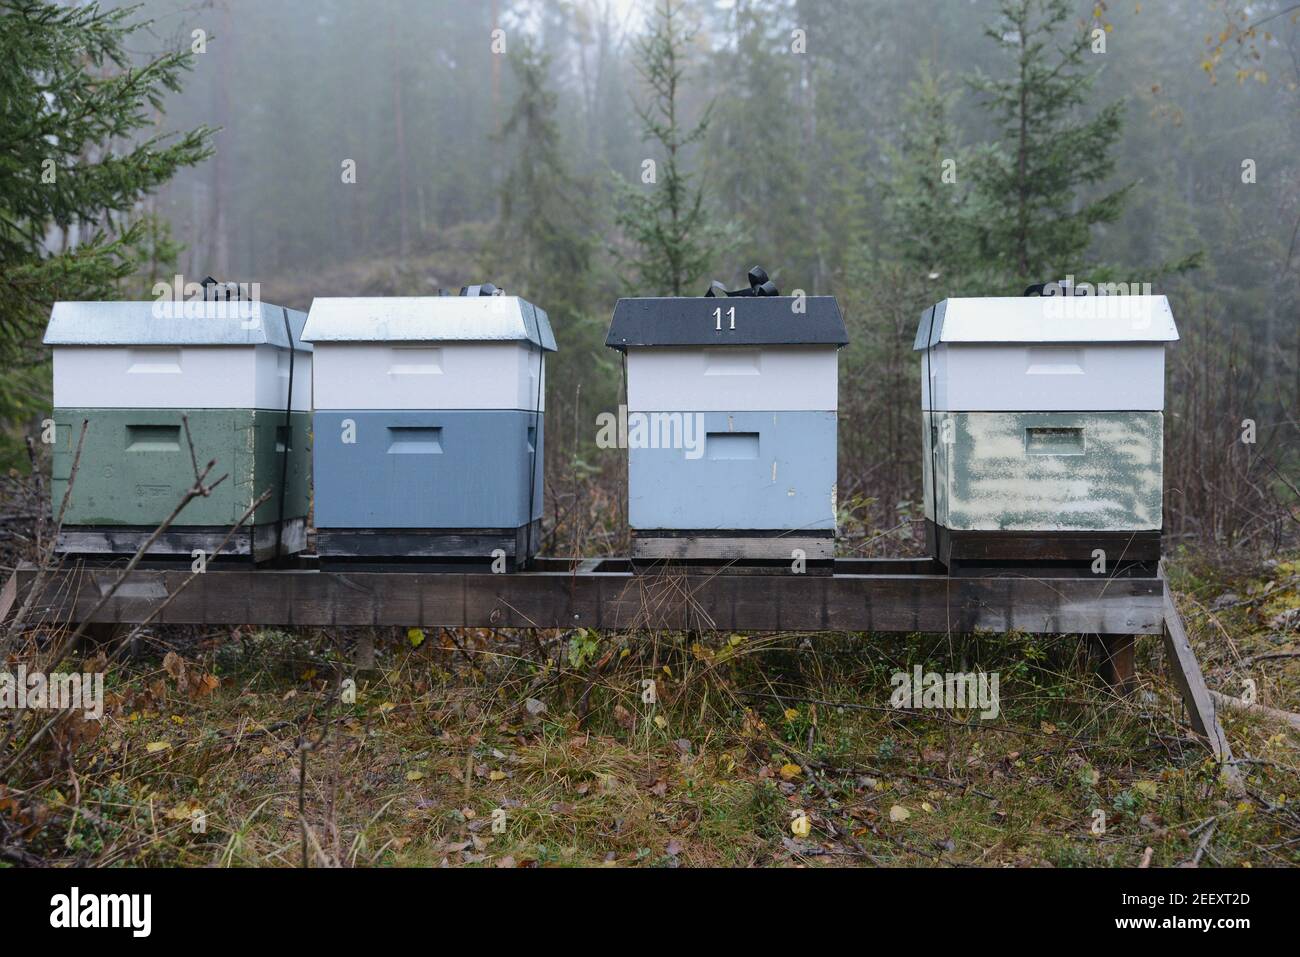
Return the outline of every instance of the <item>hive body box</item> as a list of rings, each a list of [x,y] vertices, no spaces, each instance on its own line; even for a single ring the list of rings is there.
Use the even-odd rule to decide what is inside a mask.
[[[56,516],[68,485],[83,420],[89,424],[57,548],[66,553],[97,555],[132,554],[174,510],[195,479],[183,421],[187,419],[199,467],[216,460],[208,481],[228,475],[208,496],[193,499],[152,547],[149,555],[191,557],[195,548],[213,557],[220,543],[263,491],[272,493],[220,553],[261,560],[302,550],[309,502],[310,463],[311,349],[300,342],[305,314],[258,302],[158,301],[154,302],[59,302],[54,306],[44,341],[52,347],[55,438],[51,505]],[[290,433],[284,495],[286,414]],[[291,357],[293,385],[292,409],[288,408]]]
[[[1101,548],[1110,562],[1159,559],[1162,501],[1164,348],[1178,334],[1165,296],[1046,296],[945,300],[923,313],[914,348],[922,352],[923,453],[926,519],[933,553],[945,563],[1036,560],[1093,561]]]
[[[521,298],[503,296],[316,299],[304,335],[315,347],[315,522],[318,552],[324,560],[407,559],[489,560],[499,548],[512,564],[523,564],[537,550],[543,505],[544,355],[556,346],[546,314]]]
[[[616,306],[606,345],[626,353],[627,394],[628,504],[634,558],[719,561],[758,560],[789,562],[797,548],[812,562],[832,559],[836,518],[836,468],[837,352],[847,341],[843,319],[833,297],[758,297],[692,298],[621,299]]]

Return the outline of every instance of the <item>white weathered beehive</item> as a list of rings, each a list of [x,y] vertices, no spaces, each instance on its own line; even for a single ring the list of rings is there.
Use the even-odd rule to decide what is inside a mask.
[[[1020,559],[1089,560],[1106,553],[1117,560],[1152,560],[1159,556],[1163,485],[1164,348],[1179,337],[1165,296],[1042,296],[947,299],[923,313],[914,348],[921,351],[926,525],[935,555],[945,562]]]

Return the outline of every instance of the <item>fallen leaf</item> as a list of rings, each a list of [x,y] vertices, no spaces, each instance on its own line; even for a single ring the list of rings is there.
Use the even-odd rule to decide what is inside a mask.
[[[786,763],[780,769],[779,773],[782,779],[786,781],[791,781],[802,774],[802,770],[798,765],[791,763]]]
[[[889,817],[891,822],[899,822],[907,820],[910,816],[910,811],[901,805],[893,805],[890,810]]]
[[[149,753],[156,753],[167,750],[171,748],[171,743],[164,741],[157,741],[153,742],[149,742],[146,746],[146,751]]]

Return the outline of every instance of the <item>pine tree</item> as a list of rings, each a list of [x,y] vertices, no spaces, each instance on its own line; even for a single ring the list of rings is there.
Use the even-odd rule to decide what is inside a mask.
[[[887,254],[910,267],[919,278],[941,280],[944,288],[952,291],[968,267],[971,256],[971,226],[967,202],[969,193],[968,172],[969,151],[959,145],[951,117],[957,93],[947,87],[946,75],[936,72],[924,61],[903,105],[903,127],[898,145],[886,151],[892,168],[885,193],[886,234],[891,237]]]
[[[636,105],[644,141],[656,144],[662,156],[652,157],[654,176],[644,187],[628,187],[616,222],[638,251],[627,280],[639,294],[687,295],[708,268],[722,235],[710,222],[702,186],[693,185],[694,176],[685,171],[685,150],[705,137],[709,126],[711,104],[694,126],[687,127],[681,115],[681,99],[688,50],[696,33],[685,24],[680,0],[660,0],[649,33],[638,40],[635,50],[636,67],[651,92],[647,102]]]
[[[591,190],[574,181],[569,171],[557,118],[558,98],[549,83],[551,57],[540,52],[535,43],[525,37],[517,42],[510,58],[519,93],[501,131],[501,141],[515,144],[515,159],[500,189],[501,211],[495,243],[496,255],[508,255],[508,262],[500,265],[517,268],[529,295],[559,317],[589,308],[588,290],[593,244],[583,229],[579,210]]]
[[[15,365],[40,359],[40,332],[55,299],[111,298],[115,284],[137,268],[132,254],[144,241],[144,221],[130,217],[134,206],[149,191],[170,179],[179,168],[201,162],[211,151],[211,132],[205,126],[175,137],[151,136],[132,143],[133,136],[154,122],[149,111],[160,111],[165,92],[179,90],[181,74],[190,66],[191,51],[163,54],[140,66],[131,65],[127,42],[149,24],[129,21],[133,7],[104,11],[96,4],[69,7],[45,0],[5,0],[0,16],[0,57],[4,62],[4,94],[0,99],[0,279],[7,293],[0,300],[0,364]],[[61,248],[49,249],[48,236],[56,234]]]
[[[1114,171],[1113,149],[1122,133],[1122,100],[1104,105],[1091,120],[1078,119],[1089,103],[1094,74],[1084,63],[1093,42],[1085,26],[1071,33],[1069,0],[1002,0],[999,20],[984,31],[1013,57],[1014,73],[1004,80],[977,74],[971,84],[986,96],[982,105],[1001,125],[999,141],[982,153],[973,171],[982,254],[998,272],[1025,281],[1053,279],[1078,270],[1078,259],[1088,250],[1093,225],[1115,221],[1122,209],[1128,186],[1090,199],[1084,190],[1105,180]]]
[[[718,49],[713,61],[723,93],[715,111],[710,140],[710,175],[720,206],[736,224],[744,238],[738,259],[746,263],[765,263],[779,286],[804,285],[812,276],[815,258],[812,240],[812,218],[807,208],[804,158],[806,147],[801,115],[794,98],[802,55],[790,50],[790,31],[782,25],[783,2],[749,0],[733,9],[735,44]]]

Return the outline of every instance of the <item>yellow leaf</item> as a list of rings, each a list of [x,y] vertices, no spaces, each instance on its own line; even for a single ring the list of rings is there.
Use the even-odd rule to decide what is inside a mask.
[[[1044,721],[1040,723],[1040,729],[1043,734],[1050,735],[1056,733],[1057,727],[1049,722]]]
[[[1156,782],[1147,780],[1143,780],[1135,783],[1133,787],[1137,791],[1149,799],[1153,799],[1157,796],[1158,790],[1158,786]]]
[[[407,633],[407,637],[410,643],[413,648],[419,648],[424,642],[426,637],[424,631],[419,628],[408,628]]]
[[[787,721],[793,721],[799,717],[799,710],[794,708],[785,709],[784,716]]]
[[[167,750],[171,748],[171,743],[164,741],[155,741],[147,744],[146,749],[148,753],[156,753]]]
[[[791,763],[786,763],[781,767],[779,772],[782,779],[786,781],[790,781],[797,777],[802,773],[802,769],[798,765]]]
[[[928,813],[933,813],[934,809],[932,805],[927,802],[923,802],[921,805],[921,808]]]
[[[412,782],[421,780],[424,776],[422,772],[417,770],[413,770],[406,773],[406,780]]]
[[[890,822],[899,822],[907,820],[910,816],[910,811],[901,805],[893,805],[890,810],[889,815]]]
[[[498,770],[492,770],[489,774],[489,779],[492,781],[498,781],[503,780],[506,776],[505,772]]]
[[[800,838],[805,838],[809,836],[810,832],[810,822],[806,814],[801,811],[794,814],[792,818],[790,827],[793,835]]]
[[[667,720],[661,715],[656,715],[653,722],[661,729],[665,729],[668,724]]]

